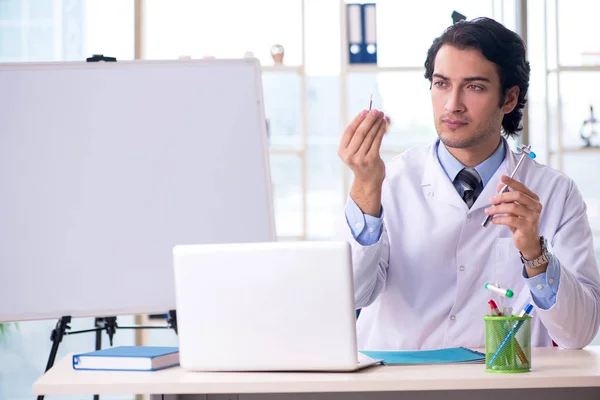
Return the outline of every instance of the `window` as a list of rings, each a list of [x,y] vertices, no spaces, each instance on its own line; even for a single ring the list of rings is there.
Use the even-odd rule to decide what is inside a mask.
[[[433,0],[409,3],[391,0],[376,1],[377,7],[378,65],[383,66],[415,66],[422,67],[425,59],[427,50],[435,37],[439,36],[445,28],[452,24],[451,14],[455,10],[466,16],[469,20],[476,17],[493,16],[493,2],[489,1],[463,0],[450,2],[442,0]]]
[[[276,0],[233,1],[185,0],[147,0],[146,12],[147,28],[146,59],[175,59],[181,56],[190,56],[194,58],[209,56],[220,58],[238,58],[251,51],[264,65],[274,64],[269,53],[272,45],[279,43],[285,46],[285,63],[289,65],[298,65],[302,62],[301,45],[301,2],[297,0],[284,2]]]
[[[1,0],[0,5],[0,62],[74,61],[81,60],[96,53],[114,56],[118,59],[133,59],[133,0]]]

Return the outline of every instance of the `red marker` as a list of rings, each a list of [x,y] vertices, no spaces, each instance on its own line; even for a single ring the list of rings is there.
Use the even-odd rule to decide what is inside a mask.
[[[502,316],[502,314],[496,304],[494,300],[491,300],[487,303],[489,304],[493,315],[496,316]]]

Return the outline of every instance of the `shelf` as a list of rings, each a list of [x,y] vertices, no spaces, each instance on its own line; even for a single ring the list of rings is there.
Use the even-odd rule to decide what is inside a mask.
[[[600,153],[600,147],[567,147],[569,148],[564,148],[560,151],[552,150],[549,151],[548,154],[553,155],[561,153],[596,153]]]
[[[304,67],[302,66],[296,66],[276,65],[263,65],[265,66],[261,66],[262,71],[265,72],[293,72],[298,74],[301,75],[304,73]]]
[[[357,73],[372,72],[370,73],[379,72],[424,72],[424,67],[413,66],[397,67],[390,66],[388,67],[384,66],[380,66],[373,64],[351,64],[346,67],[347,72],[353,72]]]
[[[597,65],[593,66],[561,66],[547,70],[547,74],[550,74],[558,72],[600,72],[600,65]]]

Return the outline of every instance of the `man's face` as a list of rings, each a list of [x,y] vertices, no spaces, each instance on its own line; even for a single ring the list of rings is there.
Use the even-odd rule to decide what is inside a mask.
[[[447,147],[456,148],[467,148],[477,146],[499,135],[502,121],[505,112],[510,112],[514,107],[514,89],[518,97],[518,87],[513,89],[507,99],[507,104],[500,105],[501,95],[501,85],[495,64],[486,59],[478,50],[470,49],[461,50],[450,45],[443,45],[439,50],[435,58],[431,92],[432,102],[436,129],[441,140]]]

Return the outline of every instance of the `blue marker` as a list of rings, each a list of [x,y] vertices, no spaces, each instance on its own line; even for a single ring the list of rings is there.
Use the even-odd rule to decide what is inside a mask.
[[[517,332],[520,328],[524,322],[524,320],[519,320],[513,327],[499,346],[495,353],[493,355],[489,362],[489,366],[493,365],[494,362],[503,348],[505,347],[510,340]],[[524,309],[519,315],[519,318],[530,314],[533,309],[533,305],[528,303]]]
[[[536,154],[530,150],[531,146],[529,145],[522,145],[518,147],[519,152],[522,152],[523,154],[519,160],[515,168],[509,178],[514,178],[515,175],[527,154],[532,159],[536,158]],[[491,221],[493,215],[487,215],[482,224],[483,227],[487,227]],[[499,193],[499,194],[504,193],[509,189],[508,185],[505,185]]]

